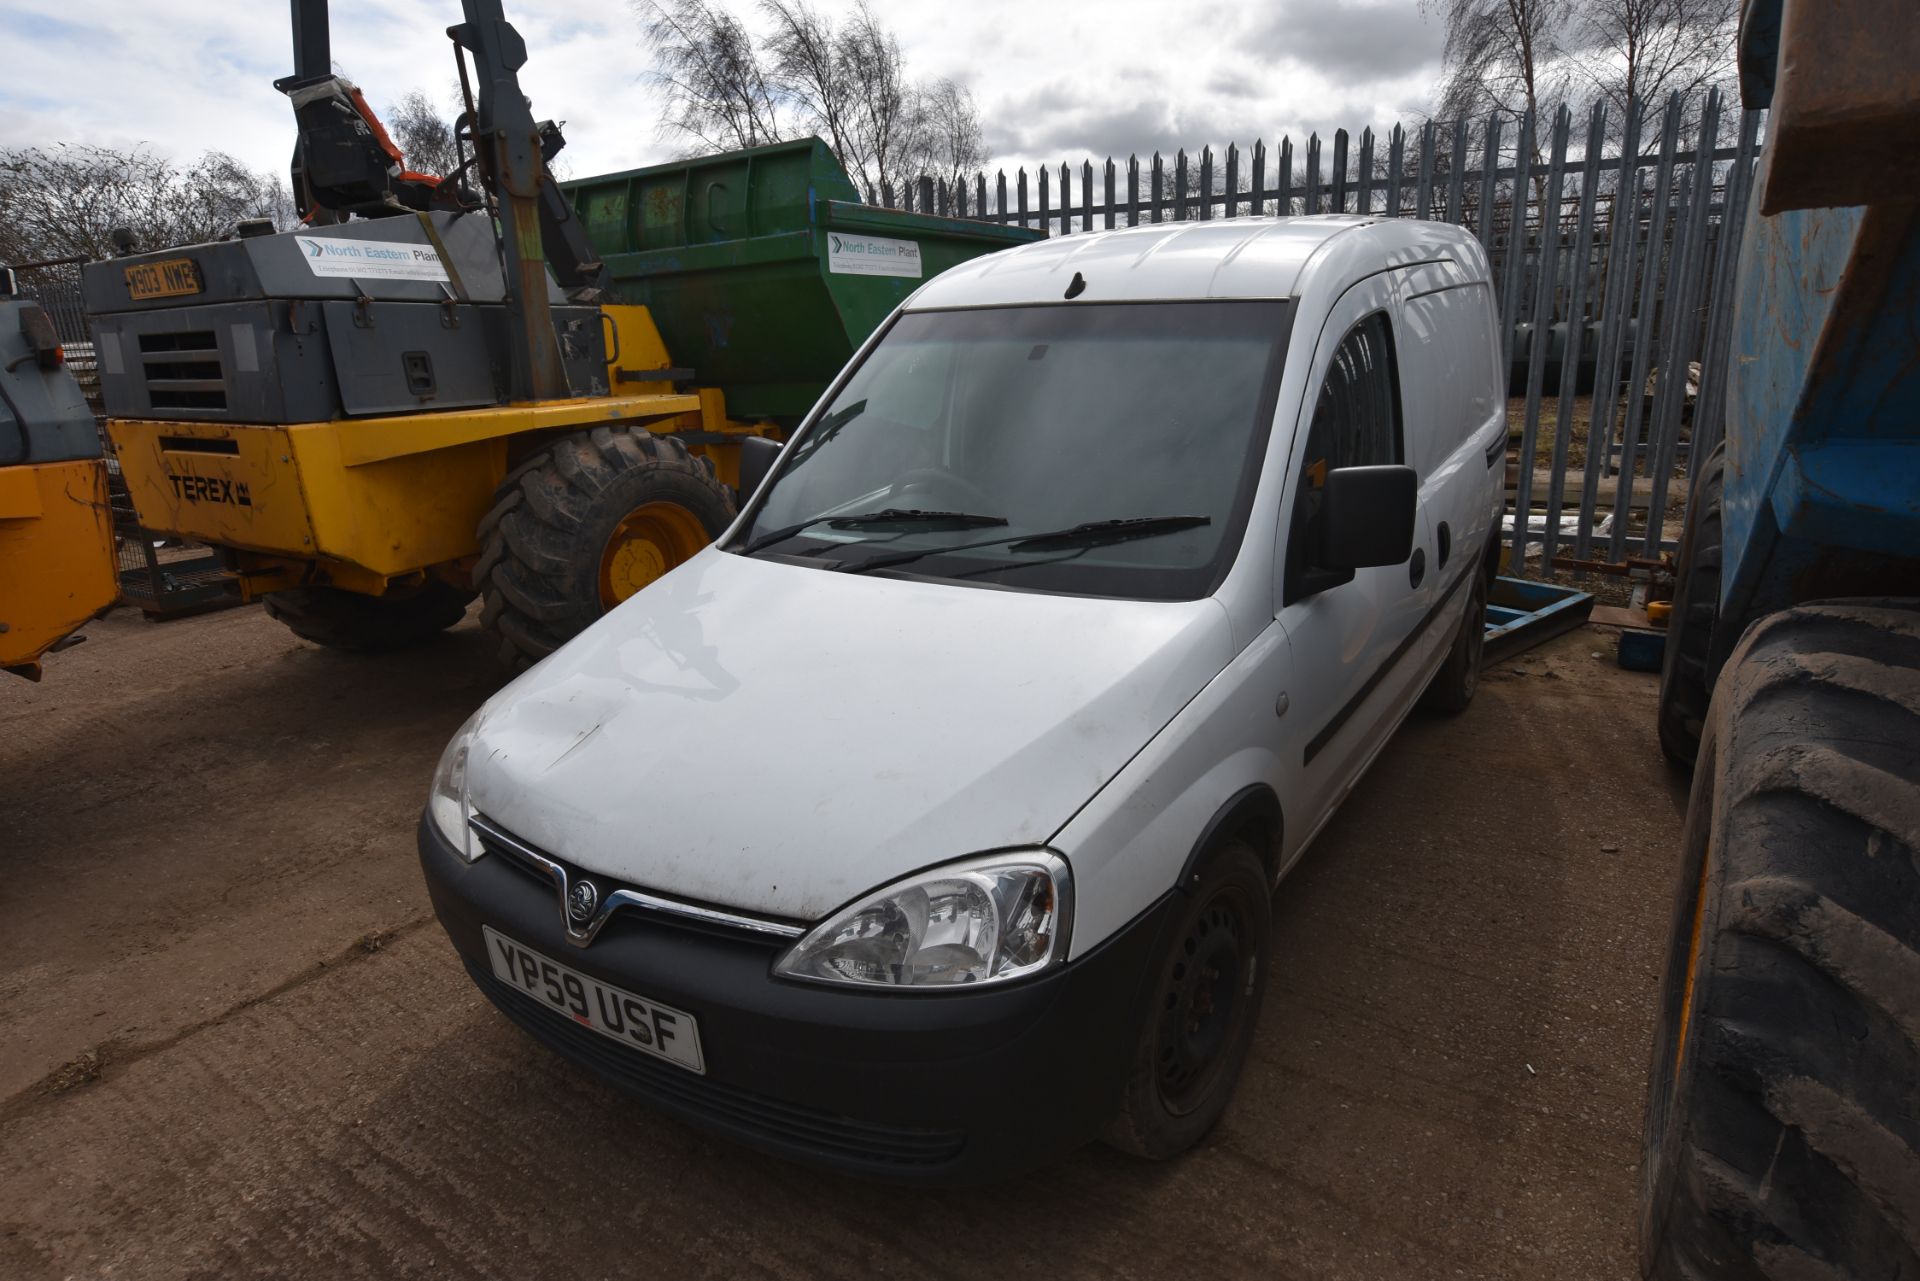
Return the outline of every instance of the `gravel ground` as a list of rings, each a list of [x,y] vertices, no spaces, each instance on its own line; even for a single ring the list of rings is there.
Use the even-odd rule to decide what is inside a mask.
[[[1684,795],[1653,743],[1654,678],[1615,669],[1608,637],[1582,630],[1493,670],[1465,716],[1411,721],[1276,897],[1275,981],[1236,1103],[1205,1147],[1177,1163],[1146,1166],[1096,1145],[1057,1167],[984,1191],[902,1191],[796,1168],[661,1119],[571,1070],[498,1017],[471,986],[431,918],[412,849],[412,825],[439,747],[500,679],[471,621],[422,651],[378,658],[334,654],[297,641],[254,608],[155,625],[124,612],[91,626],[88,644],[50,659],[45,683],[0,688],[0,1276],[12,1278],[783,1276],[1421,1278],[1630,1278],[1632,1221],[1646,1049]]]

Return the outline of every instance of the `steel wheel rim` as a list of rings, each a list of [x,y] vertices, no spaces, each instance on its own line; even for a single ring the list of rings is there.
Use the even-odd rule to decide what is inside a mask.
[[[1241,894],[1234,888],[1217,892],[1194,918],[1163,978],[1157,1009],[1154,1070],[1161,1101],[1170,1112],[1180,1116],[1198,1109],[1219,1078],[1247,1017],[1250,1002],[1243,976],[1251,972],[1254,959],[1247,944],[1247,915]]]
[[[624,517],[614,528],[602,552],[598,581],[602,608],[610,610],[697,553],[710,540],[695,514],[676,503],[656,501],[640,505]]]

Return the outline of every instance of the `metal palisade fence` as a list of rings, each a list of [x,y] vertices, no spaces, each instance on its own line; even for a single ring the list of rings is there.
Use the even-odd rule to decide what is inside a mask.
[[[1533,114],[1395,128],[1385,137],[1337,131],[1329,148],[1314,134],[1301,154],[1290,141],[1199,153],[1049,168],[952,184],[922,178],[899,193],[902,208],[1069,234],[1155,223],[1265,215],[1346,214],[1443,220],[1471,229],[1489,252],[1502,316],[1514,446],[1508,465],[1514,573],[1626,566],[1674,548],[1685,509],[1689,460],[1706,457],[1722,434],[1734,271],[1763,113],[1726,113],[1718,92],[1702,98],[1632,108],[1617,122],[1596,104],[1579,130],[1566,106],[1542,122]]]

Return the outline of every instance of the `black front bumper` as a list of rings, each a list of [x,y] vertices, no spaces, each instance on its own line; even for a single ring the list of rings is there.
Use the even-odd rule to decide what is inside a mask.
[[[556,1052],[668,1113],[776,1154],[888,1179],[952,1183],[1000,1178],[1064,1154],[1095,1136],[1117,1109],[1145,1009],[1150,964],[1169,914],[1170,895],[1091,952],[1038,978],[974,992],[908,994],[849,990],[774,978],[770,968],[784,945],[618,913],[585,949],[567,942],[554,892],[496,855],[465,863],[423,815],[417,834],[422,866],[436,913],[476,983],[511,1020]],[[696,1019],[707,1071],[704,1076],[652,1057],[577,1024],[493,975],[481,932],[485,924],[574,969],[689,1013]]]

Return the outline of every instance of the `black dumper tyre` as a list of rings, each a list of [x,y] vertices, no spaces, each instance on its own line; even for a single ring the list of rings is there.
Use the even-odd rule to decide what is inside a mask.
[[[1694,766],[1717,672],[1714,653],[1715,629],[1722,579],[1722,502],[1726,462],[1724,441],[1705,458],[1692,493],[1678,555],[1674,594],[1663,656],[1657,716],[1659,741],[1665,754],[1683,769]]]
[[[1641,1265],[1652,1281],[1857,1281],[1920,1278],[1920,601],[1821,602],[1772,615],[1750,629],[1719,680],[1696,769],[1650,1071],[1640,1203]]]
[[[495,637],[501,662],[518,671],[548,655],[634,592],[691,557],[723,531],[736,514],[732,497],[705,460],[693,457],[679,440],[630,426],[604,426],[562,437],[521,463],[505,478],[478,530],[481,552],[473,583],[485,598],[480,623]]]
[[[405,648],[422,642],[459,622],[477,593],[431,578],[424,585],[411,590],[401,589],[376,597],[326,586],[302,587],[272,593],[262,598],[266,612],[301,638],[331,648],[362,652],[383,652]]]

